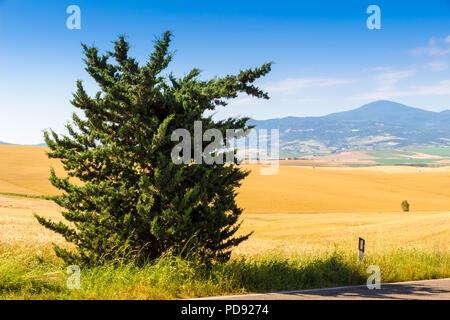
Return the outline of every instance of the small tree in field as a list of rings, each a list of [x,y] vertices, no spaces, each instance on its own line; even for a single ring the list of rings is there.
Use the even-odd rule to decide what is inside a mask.
[[[402,210],[405,212],[409,212],[410,208],[410,205],[408,201],[406,200],[404,200],[401,204]]]
[[[141,65],[128,56],[129,46],[122,36],[115,43],[114,51],[101,56],[95,47],[83,46],[87,71],[102,89],[93,98],[87,94],[81,82],[77,81],[77,90],[71,103],[84,112],[84,118],[73,113],[73,123],[67,125],[68,135],[58,135],[53,131],[45,132],[45,140],[50,150],[47,156],[60,159],[68,176],[59,178],[52,168],[50,180],[53,185],[63,191],[54,201],[64,209],[62,215],[70,224],[53,222],[40,216],[35,216],[42,225],[62,235],[77,248],[73,251],[55,246],[55,253],[69,263],[98,264],[116,259],[141,261],[154,259],[169,250],[182,254],[192,251],[206,259],[228,260],[232,247],[247,239],[250,235],[234,236],[240,225],[239,218],[242,211],[235,202],[236,190],[248,173],[237,166],[235,161],[231,164],[173,164],[170,153],[176,142],[170,141],[171,133],[178,128],[185,128],[193,135],[194,121],[202,120],[203,130],[216,127],[226,136],[226,129],[246,129],[247,118],[232,118],[215,122],[203,112],[227,105],[226,101],[242,93],[268,100],[267,94],[251,83],[270,72],[271,63],[233,75],[203,81],[199,79],[200,70],[194,69],[182,78],[161,74],[173,57],[168,49],[172,34],[168,31],[157,42],[147,64]]]

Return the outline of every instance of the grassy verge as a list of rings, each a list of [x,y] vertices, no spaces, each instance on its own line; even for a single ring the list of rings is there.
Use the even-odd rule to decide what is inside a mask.
[[[450,277],[450,253],[446,251],[426,251],[415,249],[399,249],[382,252],[373,256],[362,262],[356,261],[354,253],[336,250],[325,253],[285,257],[274,255],[265,255],[257,257],[241,257],[224,264],[214,265],[210,267],[177,257],[167,256],[141,267],[130,265],[83,268],[81,274],[81,289],[68,290],[66,284],[68,276],[65,272],[65,267],[50,251],[40,252],[2,248],[0,252],[0,299],[172,299],[219,295],[339,286],[364,284],[368,276],[365,272],[368,266],[374,264],[380,266],[382,282],[389,282]]]
[[[38,195],[19,194],[17,194],[19,193],[0,193],[0,195],[16,197],[29,198],[36,199],[51,200],[53,199],[52,196]]]

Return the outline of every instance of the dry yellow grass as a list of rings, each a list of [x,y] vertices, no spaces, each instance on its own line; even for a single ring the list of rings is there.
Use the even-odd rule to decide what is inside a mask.
[[[287,252],[326,249],[336,244],[354,247],[358,236],[364,237],[370,249],[394,246],[415,246],[448,250],[450,242],[450,171],[447,167],[437,169],[386,167],[356,169],[352,168],[323,168],[280,166],[278,174],[271,176],[260,175],[259,167],[246,165],[245,168],[254,170],[244,182],[237,200],[244,209],[242,232],[255,231],[253,238],[236,249],[236,253],[258,254],[270,249]],[[39,225],[32,216],[32,211],[56,220],[60,219],[59,209],[52,201],[5,196],[0,196],[0,244],[49,247],[51,242],[64,243],[63,239]],[[45,148],[33,147],[0,146],[0,192],[46,195],[58,192],[48,183],[49,167],[53,164],[61,174],[61,168],[56,161],[50,162],[45,155]],[[400,213],[400,204],[405,198],[411,203],[412,213]]]
[[[17,246],[42,248],[46,247],[50,247],[52,242],[60,244],[65,244],[64,239],[55,233],[42,227],[34,218],[33,213],[37,213],[43,216],[51,218],[56,221],[62,220],[59,208],[54,202],[47,200],[34,199],[5,196],[0,196],[0,246]]]
[[[400,203],[406,199],[410,202],[412,211],[450,211],[450,168],[442,168],[382,167],[354,168],[337,167],[331,168],[318,167],[280,166],[278,174],[270,176],[260,175],[260,166],[244,165],[248,169],[252,169],[252,173],[244,182],[238,198],[239,205],[243,207],[247,213],[286,213],[317,212],[390,212],[400,210]],[[48,181],[50,165],[55,167],[58,174],[63,174],[60,163],[55,160],[49,160],[45,154],[46,148],[42,147],[10,146],[0,145],[0,193],[16,193],[32,195],[53,195],[58,192]]]
[[[59,174],[63,173],[61,164],[56,160],[49,160],[45,153],[48,148],[42,147],[16,146],[0,145],[0,193],[15,193],[31,195],[54,195],[59,191],[53,187],[48,180],[50,173],[50,166],[53,166]]]
[[[235,251],[236,254],[249,254],[254,255],[263,254],[267,251],[290,254],[310,252],[315,253],[332,250],[335,246],[356,251],[359,236],[365,239],[368,253],[382,252],[387,249],[411,247],[432,250],[448,250],[450,246],[450,212],[429,212],[411,213],[389,212],[362,212],[357,213],[301,213],[253,214],[247,213],[243,215],[244,221],[240,233],[255,232],[250,240],[241,244]]]
[[[368,250],[376,251],[383,250],[389,247],[411,247],[441,250],[448,250],[450,243],[450,212],[431,212],[409,213],[392,212],[370,213],[294,213],[260,214],[244,213],[243,217],[244,221],[240,233],[255,232],[249,241],[243,243],[234,252],[239,255],[243,254],[258,255],[271,250],[288,254],[306,252],[304,251],[319,252],[323,250],[328,250],[334,246],[356,248],[357,239],[361,236],[366,239]],[[65,245],[63,238],[39,225],[32,215],[32,211],[56,221],[61,219],[59,209],[52,201],[6,196],[0,196],[0,245],[31,247],[43,249],[48,249],[53,241],[60,245]]]
[[[260,175],[260,167],[247,165],[243,167],[253,170],[252,174],[244,181],[237,200],[247,213],[290,213],[313,212],[391,212],[401,210],[400,205],[403,200],[408,200],[412,211],[450,211],[450,171],[446,168],[431,168],[427,169],[409,168],[323,168],[284,166],[280,166],[277,175]]]

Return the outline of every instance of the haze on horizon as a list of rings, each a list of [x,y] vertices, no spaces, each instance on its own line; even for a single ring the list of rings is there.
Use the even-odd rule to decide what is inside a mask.
[[[231,116],[248,116],[258,120],[291,116],[317,116],[353,109],[376,100],[390,100],[410,106],[432,111],[441,111],[450,108],[450,1],[440,0],[423,3],[404,1],[376,1],[381,10],[381,30],[370,30],[366,27],[367,7],[375,2],[369,1],[351,1],[344,3],[321,1],[311,4],[285,1],[271,2],[258,1],[214,3],[208,1],[157,3],[143,3],[139,1],[76,1],[81,10],[81,30],[69,30],[66,26],[66,9],[71,2],[7,0],[0,3],[0,141],[21,144],[37,144],[43,141],[42,130],[48,127],[64,133],[63,127],[75,109],[69,103],[77,79],[83,80],[92,95],[98,89],[84,70],[80,43],[94,44],[103,51],[111,50],[112,44],[119,34],[126,34],[133,48],[131,53],[142,63],[146,60],[155,38],[169,28],[175,35],[172,48],[177,53],[167,71],[181,77],[194,67],[200,68],[204,79],[231,73],[270,61],[276,62],[267,78],[257,84],[268,91],[271,97],[270,101],[259,101],[241,96],[214,115],[220,118]]]

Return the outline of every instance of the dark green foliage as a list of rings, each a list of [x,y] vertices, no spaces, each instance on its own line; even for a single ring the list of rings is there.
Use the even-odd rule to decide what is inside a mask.
[[[405,212],[409,212],[410,208],[410,205],[407,200],[404,200],[401,204],[402,210]]]
[[[160,75],[174,56],[168,50],[172,33],[167,32],[156,43],[148,63],[142,66],[128,56],[129,45],[122,36],[115,43],[115,50],[101,56],[95,47],[83,46],[87,71],[102,89],[95,97],[88,96],[81,82],[77,82],[77,90],[71,103],[84,112],[84,118],[73,113],[73,123],[67,125],[69,135],[58,135],[53,131],[45,132],[45,140],[50,150],[47,156],[61,160],[69,177],[57,177],[52,169],[50,180],[53,185],[63,191],[62,195],[55,198],[55,202],[65,209],[61,214],[71,224],[55,223],[37,215],[38,221],[46,227],[64,236],[66,240],[76,245],[76,251],[72,252],[55,246],[56,254],[69,263],[99,264],[107,261],[122,260],[151,261],[169,250],[182,255],[193,253],[207,259],[228,260],[232,247],[247,239],[249,235],[235,237],[242,211],[235,202],[236,189],[248,174],[235,164],[211,165],[189,164],[175,165],[171,160],[171,150],[176,143],[170,140],[171,131],[183,127],[193,135],[194,120],[202,120],[203,129],[216,128],[225,134],[225,129],[246,129],[247,118],[232,118],[215,122],[203,112],[227,105],[227,100],[236,97],[240,93],[267,99],[267,94],[252,84],[270,71],[271,63],[233,75],[203,81],[199,79],[200,70],[194,69],[182,78]],[[74,179],[82,182],[74,184]]]

